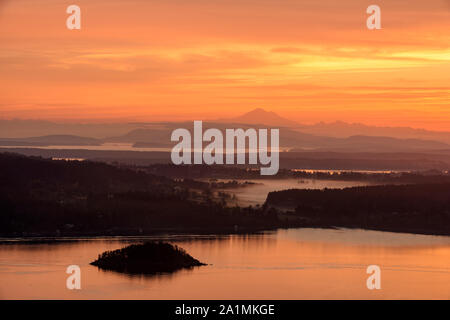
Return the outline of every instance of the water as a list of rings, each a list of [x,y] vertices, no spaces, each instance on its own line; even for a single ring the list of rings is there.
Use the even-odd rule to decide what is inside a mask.
[[[305,179],[297,179],[289,178],[287,179],[253,179],[235,180],[242,183],[246,181],[255,183],[252,185],[230,189],[221,190],[235,195],[237,199],[235,204],[239,206],[260,205],[264,204],[265,201],[269,192],[291,189],[312,189],[335,188],[342,188],[358,186],[374,185],[374,183],[363,181],[349,181],[327,180]],[[217,181],[233,181],[229,179],[220,179]]]
[[[74,241],[70,242],[58,241],[46,244],[0,243],[0,299],[7,299],[450,299],[450,237],[431,236],[344,229],[339,230],[323,229],[290,229],[256,235],[242,235],[201,237],[197,236],[168,237],[164,238],[186,249],[192,256],[210,265],[168,275],[146,276],[130,276],[118,273],[102,271],[88,264],[102,251],[116,249],[140,240],[136,238],[117,238]],[[73,264],[80,265],[82,274],[82,290],[66,290],[66,267]],[[381,269],[381,290],[367,290],[366,285],[366,267],[373,264],[379,265]]]

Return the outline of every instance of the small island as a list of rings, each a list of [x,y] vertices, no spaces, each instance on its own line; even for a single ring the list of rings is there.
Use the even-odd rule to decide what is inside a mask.
[[[141,244],[133,244],[123,248],[112,251],[107,251],[98,256],[98,259],[90,264],[102,269],[131,274],[146,274],[169,273],[183,269],[206,265],[189,255],[184,249],[172,244],[161,242],[146,242]]]

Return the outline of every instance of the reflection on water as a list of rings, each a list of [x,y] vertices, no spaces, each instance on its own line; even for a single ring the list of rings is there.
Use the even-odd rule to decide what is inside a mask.
[[[194,257],[211,265],[157,276],[131,276],[119,273],[100,270],[88,264],[104,251],[117,249],[131,242],[141,241],[141,238],[105,238],[66,242],[60,241],[35,244],[14,242],[0,244],[0,298],[7,299],[171,299],[308,299],[312,298],[331,299],[391,299],[395,298],[416,299],[450,299],[450,237],[443,237],[356,230],[290,229],[256,235],[210,236],[169,236],[164,238],[184,248]],[[372,264],[380,265],[382,272],[382,290],[369,291],[366,287],[366,267]],[[82,290],[66,290],[66,267],[72,264],[80,265],[82,272]]]
[[[247,181],[255,184],[233,189],[222,190],[234,194],[237,198],[236,204],[240,206],[259,205],[263,205],[269,192],[290,189],[313,189],[336,188],[342,188],[358,186],[366,186],[372,183],[365,181],[349,181],[327,180],[305,179],[291,179],[260,179],[250,180],[252,179],[238,180],[239,182]],[[230,180],[220,179],[217,181],[232,181]]]

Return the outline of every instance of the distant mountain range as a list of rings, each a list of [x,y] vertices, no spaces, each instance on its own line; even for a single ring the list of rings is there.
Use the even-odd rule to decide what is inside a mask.
[[[450,149],[450,145],[440,142],[431,140],[409,139],[401,139],[388,137],[354,136],[346,138],[342,138],[319,136],[304,133],[287,128],[280,127],[280,147],[297,151],[324,151],[347,152],[421,152]],[[146,128],[132,130],[124,135],[102,139],[96,139],[92,138],[68,135],[54,135],[16,139],[0,139],[0,146],[31,146],[35,147],[40,146],[99,146],[104,143],[124,143],[131,144],[135,147],[144,148],[171,148],[174,144],[170,139],[172,131],[179,127],[192,129],[192,123],[188,123],[173,123],[163,128]],[[204,123],[204,131],[208,128],[217,128],[223,130],[234,126],[226,123]],[[265,127],[258,125],[238,125],[244,129]]]
[[[372,126],[356,123],[351,124],[339,121],[331,123],[323,123],[323,122],[312,125],[300,125],[298,128],[299,131],[316,135],[323,135],[337,137],[347,137],[355,135],[378,136],[393,137],[403,139],[417,139],[434,140],[450,144],[450,132],[440,131],[433,131],[422,129],[418,129],[406,127],[384,127]]]
[[[418,129],[407,127],[393,127],[371,126],[358,123],[348,123],[340,121],[329,123],[322,122],[310,125],[299,123],[282,117],[273,112],[268,112],[261,108],[257,108],[238,117],[219,120],[222,122],[230,122],[234,123],[268,125],[273,126],[285,127],[313,135],[345,138],[353,136],[389,137],[403,139],[410,139],[433,140],[450,144],[450,132],[440,131],[433,131],[422,129]]]
[[[104,141],[97,139],[93,138],[76,136],[72,135],[49,135],[45,136],[36,137],[20,138],[0,138],[0,146],[53,146],[58,145],[63,146],[84,146],[88,145],[93,146],[97,146],[101,145]]]
[[[53,135],[64,135],[83,136],[95,138],[103,138],[116,135],[124,134],[139,127],[139,124],[127,123],[61,123],[42,120],[23,120],[16,119],[12,120],[0,120],[0,139],[7,138],[22,139],[22,138],[46,136]]]
[[[232,123],[260,125],[267,125],[281,127],[298,127],[301,125],[298,123],[284,118],[273,112],[268,112],[261,108],[257,108],[240,116],[234,118],[224,119],[220,119],[216,122]]]
[[[446,150],[450,150],[450,132],[436,132],[419,129],[405,128],[374,127],[358,124],[349,124],[341,122],[329,123],[321,123],[313,125],[303,125],[270,112],[258,108],[238,117],[204,122],[204,130],[208,128],[217,128],[223,130],[227,128],[280,128],[280,147],[298,151],[367,152],[430,152]],[[170,139],[172,131],[178,128],[192,129],[193,121],[179,122],[139,123],[115,124],[60,124],[43,121],[21,120],[0,120],[0,146],[41,146],[64,145],[71,146],[100,145],[104,143],[128,143],[138,147],[153,147],[157,148],[174,146]],[[25,133],[35,132],[43,135],[29,136],[19,133],[21,127]],[[11,137],[12,132],[19,135]]]

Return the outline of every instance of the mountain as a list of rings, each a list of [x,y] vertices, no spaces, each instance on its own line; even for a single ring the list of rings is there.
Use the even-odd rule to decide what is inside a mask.
[[[426,152],[442,150],[450,150],[450,132],[438,132],[408,128],[373,127],[360,124],[348,124],[343,122],[327,123],[320,123],[313,125],[304,125],[284,118],[274,113],[258,108],[234,118],[203,122],[203,130],[210,128],[217,128],[224,133],[225,129],[236,128],[248,129],[275,128],[280,128],[280,146],[283,150],[290,149],[305,151],[367,152]],[[5,124],[7,128],[0,127],[0,146],[20,146],[83,145],[99,145],[105,142],[118,143],[128,143],[141,148],[171,148],[174,144],[171,140],[171,135],[174,130],[180,128],[185,128],[192,131],[193,127],[193,121],[173,122],[156,122],[125,124],[76,124],[68,125],[46,122],[13,120],[9,122],[0,120],[1,125]],[[57,134],[24,137],[25,132],[14,138],[9,138],[18,128],[23,128],[27,133],[29,129],[41,131],[46,128]],[[112,132],[107,138],[97,139],[97,136]],[[84,132],[82,136],[69,133],[74,131]]]
[[[347,138],[336,138],[328,137],[321,145],[316,148],[317,151],[322,150],[326,151],[349,152],[356,152],[354,151],[363,152],[419,152],[443,150],[450,148],[449,145],[439,141],[415,139],[401,139],[389,137],[355,135]]]
[[[139,128],[140,124],[126,123],[62,123],[40,120],[21,120],[17,119],[9,120],[0,119],[0,139],[7,138],[22,139],[32,137],[36,137],[52,135],[62,135],[85,136],[97,138],[102,138],[110,136],[124,134],[135,128]]]
[[[358,123],[347,123],[342,121],[338,121],[329,123],[320,122],[312,125],[301,124],[291,120],[284,118],[273,112],[266,111],[260,107],[237,117],[226,119],[220,119],[219,122],[223,122],[245,124],[254,124],[283,127],[288,127],[304,134],[309,134],[317,136],[323,136],[339,138],[347,138],[353,136],[391,137],[401,139],[433,140],[450,144],[450,131],[435,131],[406,127],[371,126]]]
[[[284,127],[298,127],[299,125],[297,122],[284,118],[273,112],[266,111],[261,108],[257,108],[253,110],[235,118],[223,119],[217,120],[220,122],[236,123],[245,124],[254,124]]]
[[[49,135],[47,136],[34,137],[22,138],[0,138],[0,146],[51,146],[58,145],[71,146],[82,145],[84,146],[89,145],[94,146],[101,145],[103,141],[93,138],[76,136],[72,135]]]
[[[310,150],[321,151],[352,152],[420,152],[450,149],[450,145],[438,141],[418,139],[403,139],[388,137],[356,135],[344,138],[315,135],[301,132],[296,129],[292,129],[280,126],[280,147],[283,149],[292,149],[304,151]],[[172,147],[174,144],[170,139],[172,131],[178,128],[186,128],[192,132],[193,128],[193,122],[181,122],[179,123],[167,123],[163,126],[156,128],[148,128],[135,129],[124,135],[108,138],[103,141],[111,142],[133,143],[135,147]],[[225,122],[221,123],[213,122],[203,122],[203,130],[210,128],[216,128],[220,130],[224,133],[226,128],[241,128],[245,130],[251,128],[258,129],[267,127],[268,125],[254,124],[256,125],[231,123]]]
[[[322,122],[311,125],[300,125],[298,128],[299,131],[310,134],[344,138],[356,135],[373,136],[380,136],[407,139],[416,139],[433,140],[447,143],[450,144],[450,132],[442,131],[435,131],[405,127],[370,126],[359,123],[348,123],[340,121],[329,123]]]

